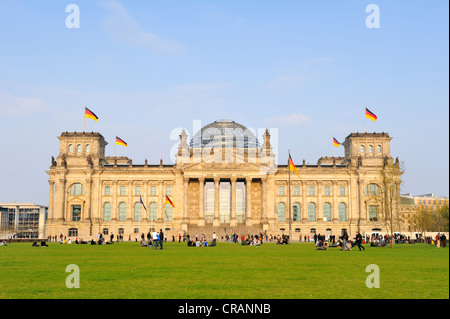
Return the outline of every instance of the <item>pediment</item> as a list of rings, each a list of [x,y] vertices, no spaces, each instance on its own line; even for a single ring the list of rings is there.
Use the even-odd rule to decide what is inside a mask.
[[[265,163],[261,163],[259,159],[253,160],[257,163],[252,162],[248,162],[248,160],[242,156],[238,155],[223,158],[221,153],[216,155],[212,155],[202,158],[200,162],[188,163],[183,163],[181,169],[185,171],[195,171],[218,170],[240,170],[257,171],[259,172],[268,170],[269,165]]]

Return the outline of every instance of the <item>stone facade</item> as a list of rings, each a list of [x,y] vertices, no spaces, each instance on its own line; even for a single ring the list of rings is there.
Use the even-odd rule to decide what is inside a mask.
[[[122,234],[125,240],[134,239],[153,228],[166,230],[168,236],[187,233],[210,234],[214,231],[220,235],[235,233],[248,234],[264,233],[274,235],[291,233],[294,239],[315,233],[339,235],[344,228],[353,236],[358,229],[362,234],[369,234],[373,231],[380,232],[381,224],[374,220],[378,204],[371,204],[370,195],[371,185],[378,185],[385,166],[394,162],[390,154],[390,136],[386,133],[351,133],[342,144],[345,148],[345,157],[321,157],[316,165],[307,165],[294,158],[300,177],[289,171],[288,165],[275,165],[268,130],[264,135],[263,145],[243,126],[232,121],[217,121],[205,127],[214,131],[214,136],[203,129],[188,144],[185,131],[181,134],[176,163],[171,165],[134,164],[130,158],[105,156],[106,141],[100,133],[62,133],[60,137],[60,152],[48,171],[49,177],[49,204],[46,235],[62,234],[85,239],[95,238],[99,232],[106,236]],[[173,202],[175,207],[166,204],[166,194]],[[291,210],[289,210],[289,179],[291,185],[290,198]],[[141,197],[146,209],[140,203]]]

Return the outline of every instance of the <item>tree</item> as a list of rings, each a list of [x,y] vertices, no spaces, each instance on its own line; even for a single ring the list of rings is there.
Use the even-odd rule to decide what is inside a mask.
[[[371,194],[372,200],[377,203],[378,211],[377,220],[390,236],[391,240],[390,241],[391,248],[393,248],[394,231],[401,231],[405,226],[405,221],[402,216],[400,192],[400,187],[403,182],[402,177],[405,171],[404,163],[397,160],[395,162],[389,161],[385,162],[384,166],[378,181],[382,188]]]
[[[410,215],[409,221],[411,228],[416,231],[423,233],[427,231],[440,232],[449,232],[449,206],[442,206],[437,209],[433,209],[425,206],[415,206],[414,212]]]

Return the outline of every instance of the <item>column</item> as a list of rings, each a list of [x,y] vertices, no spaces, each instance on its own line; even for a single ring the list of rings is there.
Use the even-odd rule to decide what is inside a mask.
[[[332,189],[333,195],[332,193],[333,198],[332,211],[332,221],[338,221],[339,219],[338,212],[338,208],[339,202],[338,204],[337,196],[339,191],[339,187],[336,181],[334,179],[332,182]]]
[[[66,220],[65,211],[64,206],[65,208],[65,179],[61,177],[58,181],[56,189],[56,195],[55,199],[57,203],[57,214],[58,219],[62,220]]]
[[[219,193],[220,189],[219,188],[220,182],[220,178],[214,178],[215,187],[215,191],[214,208],[214,219],[213,224],[214,226],[218,226],[220,225],[219,208],[219,198],[220,200]]]
[[[113,196],[111,206],[112,204],[111,219],[113,221],[117,221],[118,219],[118,211],[119,211],[117,199],[118,193],[118,186],[117,188],[118,183],[117,180],[114,180],[112,186],[111,192],[112,196]]]
[[[132,186],[134,186],[132,181],[128,181],[127,186],[127,195],[128,199],[127,208],[127,221],[134,221],[134,211],[133,194],[135,190],[133,189],[134,187]]]
[[[263,179],[261,179],[261,183],[262,199],[262,206],[261,221],[264,223],[268,222],[267,221],[267,178]]]
[[[148,200],[149,186],[150,181],[144,181],[143,186],[143,190],[140,192],[143,194],[142,199],[146,208],[146,211],[143,207],[142,210],[142,221],[147,222],[149,221],[149,204]]]
[[[54,201],[53,203],[54,195],[54,183],[53,181],[49,181],[49,188],[50,186],[49,195],[49,204],[48,211],[49,219],[54,219]]]
[[[302,219],[301,217],[302,222],[307,222],[308,220],[308,201],[307,197],[309,193],[308,192],[308,188],[307,183],[303,181],[302,184],[302,203],[301,212]]]
[[[86,199],[84,207],[83,218],[85,220],[90,220],[91,218],[91,191],[92,187],[91,186],[92,182],[91,179],[86,179],[85,182],[86,185],[85,190],[85,197]]]
[[[316,217],[316,221],[323,221],[323,205],[322,201],[323,185],[321,181],[317,181],[317,198]]]
[[[165,196],[163,188],[164,186],[163,180],[158,182],[159,190],[158,194],[159,200],[157,215],[157,222],[162,223],[164,220],[165,200]]]
[[[184,189],[183,187],[184,193],[184,203],[183,208],[184,206],[183,213],[183,222],[187,222],[188,218],[188,213],[189,189],[189,178],[184,178]]]
[[[236,226],[237,222],[236,217],[236,180],[238,180],[234,177],[232,177],[231,180],[231,215],[230,226]]]
[[[359,206],[358,223],[358,225],[360,221],[364,221],[368,220],[368,207],[365,207],[366,205],[363,200],[364,188],[364,179],[363,181],[359,175],[358,177],[358,190],[359,190],[358,194]]]
[[[252,226],[253,224],[252,214],[251,207],[251,187],[252,179],[253,178],[249,177],[247,178],[246,179],[246,205],[245,220],[245,224],[248,226]]]
[[[19,220],[20,208],[17,204],[16,206],[15,211],[15,216],[14,229],[17,230],[18,230],[19,224]]]
[[[199,212],[198,216],[199,216],[197,224],[199,225],[197,226],[205,226],[204,209],[204,182],[205,182],[204,178],[199,178]]]

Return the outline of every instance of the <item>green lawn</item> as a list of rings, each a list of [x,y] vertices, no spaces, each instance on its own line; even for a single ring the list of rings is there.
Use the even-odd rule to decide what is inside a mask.
[[[439,298],[449,299],[449,249],[424,244],[408,245],[397,245],[394,249],[367,247],[365,252],[356,250],[345,252],[332,247],[327,251],[317,251],[313,244],[295,243],[288,245],[278,245],[267,243],[260,247],[218,242],[218,247],[188,247],[183,243],[166,243],[164,249],[156,251],[133,242],[125,242],[119,244],[98,246],[50,243],[48,248],[33,248],[30,243],[13,244],[0,248],[0,299],[15,298],[102,298],[227,299],[232,298],[297,299],[312,298],[316,299],[333,298],[416,298],[420,299]],[[65,284],[67,276],[66,267],[70,264],[77,264],[80,270],[80,289],[68,289]],[[365,282],[370,273],[365,271],[368,264],[376,264],[380,270],[380,288],[367,288]]]

